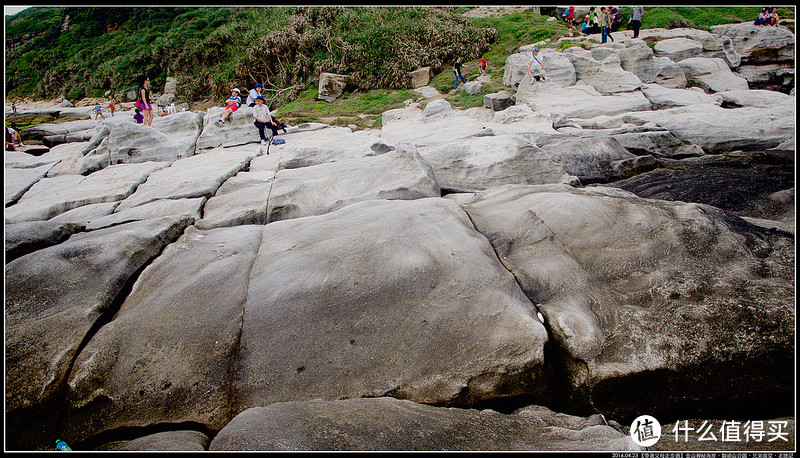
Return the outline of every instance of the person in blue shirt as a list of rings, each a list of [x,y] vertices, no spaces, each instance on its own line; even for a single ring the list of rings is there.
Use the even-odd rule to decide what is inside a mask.
[[[225,120],[229,115],[237,110],[241,105],[240,92],[238,88],[233,88],[231,91],[231,96],[225,101],[226,107],[222,112],[222,114],[218,122],[223,125]]]

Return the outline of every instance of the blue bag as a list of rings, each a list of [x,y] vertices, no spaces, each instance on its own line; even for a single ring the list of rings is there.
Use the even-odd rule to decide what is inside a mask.
[[[285,140],[284,139],[276,138],[272,140],[272,145],[276,145],[285,144]]]

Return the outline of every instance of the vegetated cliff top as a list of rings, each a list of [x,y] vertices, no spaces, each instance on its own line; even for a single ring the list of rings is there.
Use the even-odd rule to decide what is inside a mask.
[[[304,89],[315,83],[320,72],[349,73],[362,89],[393,89],[407,87],[407,72],[428,65],[434,74],[447,70],[458,55],[466,62],[484,54],[495,66],[520,45],[568,33],[563,21],[548,22],[546,16],[524,10],[498,17],[470,18],[462,14],[471,8],[431,7],[201,7],[122,8],[116,7],[32,7],[6,18],[6,96],[42,99],[96,97],[136,85],[141,75],[149,75],[154,89],[162,87],[167,75],[178,78],[178,97],[186,101],[225,97],[231,87],[250,88],[254,82],[261,82],[267,90],[265,94],[279,105],[295,98]],[[646,8],[642,27],[694,27],[706,29],[715,24],[750,20],[758,15],[759,7],[709,7]],[[794,17],[793,8],[780,8],[781,17]],[[624,25],[632,8],[622,8]]]

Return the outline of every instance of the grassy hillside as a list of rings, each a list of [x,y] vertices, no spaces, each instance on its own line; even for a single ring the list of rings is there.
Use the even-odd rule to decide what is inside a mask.
[[[158,92],[169,75],[177,78],[179,101],[223,100],[231,87],[250,88],[256,81],[264,84],[271,104],[286,119],[308,120],[333,119],[335,124],[375,125],[382,111],[402,106],[405,99],[419,100],[419,96],[407,88],[407,72],[422,66],[432,66],[431,85],[444,93],[452,90],[453,78],[450,66],[457,56],[464,58],[464,74],[470,81],[477,75],[477,57],[486,57],[493,82],[487,92],[501,91],[505,58],[520,46],[548,39],[552,42],[570,32],[563,21],[547,21],[548,17],[530,12],[518,12],[500,17],[467,19],[460,14],[470,8],[394,7],[360,7],[134,8],[30,8],[6,19],[7,56],[6,96],[51,99],[63,94],[72,100],[134,86],[139,76],[147,74]],[[709,30],[712,25],[753,20],[761,9],[757,7],[646,7],[641,27],[690,27]],[[331,104],[315,100],[318,75],[324,71],[353,75],[359,88]],[[461,91],[446,96],[453,106],[465,108],[482,105],[482,95],[469,96]],[[793,8],[778,8],[782,18],[794,18]],[[631,7],[622,7],[623,25],[631,13]]]

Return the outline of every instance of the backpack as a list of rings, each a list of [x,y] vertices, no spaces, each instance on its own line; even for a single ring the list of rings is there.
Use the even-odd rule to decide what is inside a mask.
[[[569,12],[568,8],[567,10],[565,10],[562,14],[562,18],[566,18],[568,16]]]

